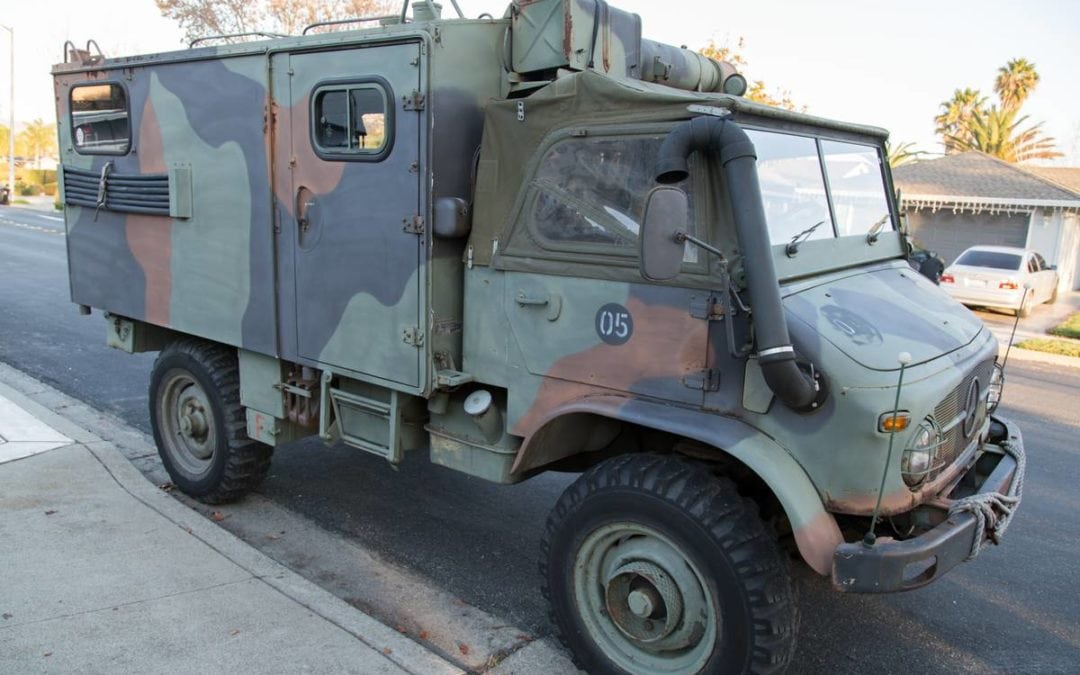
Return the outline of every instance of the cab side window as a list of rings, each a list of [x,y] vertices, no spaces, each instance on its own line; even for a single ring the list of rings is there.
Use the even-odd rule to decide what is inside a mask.
[[[529,215],[532,230],[545,248],[562,249],[585,249],[614,255],[633,256],[637,254],[637,240],[647,197],[654,184],[653,168],[663,136],[629,136],[601,138],[571,138],[558,142],[547,151],[533,181],[535,195]],[[677,185],[690,195],[692,180]],[[690,248],[688,263],[696,260],[696,249]],[[689,222],[694,222],[693,201],[691,196]]]
[[[128,97],[124,87],[117,83],[95,83],[73,86],[70,94],[71,132],[74,149],[80,154],[98,154],[119,155],[126,154],[130,148],[130,117]]]
[[[317,88],[312,99],[311,120],[312,124],[311,133],[312,141],[317,153],[325,159],[356,160],[378,160],[387,155],[390,149],[392,121],[392,110],[388,105],[389,96],[386,88],[378,82],[327,85]]]

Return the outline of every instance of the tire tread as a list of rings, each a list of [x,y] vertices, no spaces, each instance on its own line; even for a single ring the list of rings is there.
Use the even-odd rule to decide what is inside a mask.
[[[208,493],[196,496],[198,500],[208,504],[218,504],[236,501],[254,490],[268,473],[274,448],[248,438],[245,408],[240,403],[240,378],[236,350],[223,345],[194,338],[182,338],[172,343],[160,352],[154,366],[156,372],[162,360],[173,354],[183,354],[197,362],[206,372],[222,403],[227,449],[226,463],[220,480]],[[151,406],[155,405],[151,392]]]
[[[610,488],[629,487],[638,488],[680,508],[706,528],[725,551],[747,595],[753,622],[753,643],[748,673],[783,673],[793,657],[798,623],[798,608],[785,554],[758,516],[757,504],[739,495],[734,482],[727,478],[712,475],[706,466],[679,457],[647,453],[623,455],[594,466],[566,489],[549,516],[541,542],[540,571],[542,581],[541,592],[549,604],[549,615],[553,625],[560,626],[553,608],[553,590],[549,584],[550,553],[554,539],[571,520],[577,507],[593,494]],[[558,637],[580,669],[587,666],[572,651],[571,643],[560,628]]]

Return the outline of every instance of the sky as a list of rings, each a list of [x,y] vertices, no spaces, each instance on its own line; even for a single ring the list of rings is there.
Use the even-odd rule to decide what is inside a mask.
[[[1022,110],[1034,121],[1041,121],[1066,157],[1053,163],[1080,167],[1080,2],[1074,0],[907,0],[898,4],[860,0],[755,0],[751,2],[720,2],[716,0],[612,0],[609,4],[641,15],[644,37],[697,49],[713,40],[722,45],[745,39],[746,78],[789,90],[793,99],[814,114],[889,128],[893,142],[914,142],[918,150],[941,152],[932,117],[956,88],[974,87],[991,97],[996,69],[1012,58],[1023,57],[1035,63],[1042,81]],[[92,37],[109,56],[183,49],[182,33],[173,22],[161,17],[153,0],[40,0],[36,2],[8,1],[0,12],[0,24],[15,28],[15,106],[17,126],[36,118],[52,121],[55,113],[49,68],[62,58],[62,44],[68,39],[81,46]],[[8,124],[9,33],[0,29],[0,123]],[[467,17],[487,12],[500,17],[508,6],[505,0],[458,0]],[[445,16],[453,13],[449,0],[443,0]]]

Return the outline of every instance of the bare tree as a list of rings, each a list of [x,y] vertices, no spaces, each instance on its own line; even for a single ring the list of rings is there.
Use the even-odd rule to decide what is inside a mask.
[[[163,16],[177,21],[189,40],[204,36],[258,31],[291,34],[300,32],[304,26],[321,21],[389,13],[389,3],[383,0],[154,0]]]
[[[770,90],[762,80],[754,80],[749,83],[748,90],[745,95],[747,99],[767,105],[806,112],[806,106],[797,104],[793,99],[790,91],[785,89],[778,89]],[[697,52],[712,59],[729,62],[741,72],[748,67],[748,62],[742,52],[745,47],[745,39],[740,36],[733,47],[729,44],[719,45],[713,39]]]

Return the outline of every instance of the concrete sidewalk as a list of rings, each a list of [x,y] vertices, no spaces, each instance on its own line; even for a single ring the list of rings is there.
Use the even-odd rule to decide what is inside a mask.
[[[0,383],[0,672],[276,672],[459,673],[455,666],[272,560],[189,509],[147,481],[116,448]]]

